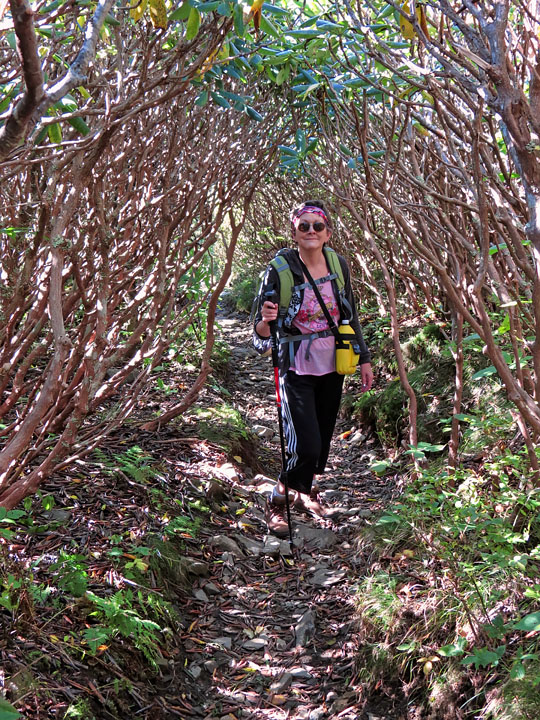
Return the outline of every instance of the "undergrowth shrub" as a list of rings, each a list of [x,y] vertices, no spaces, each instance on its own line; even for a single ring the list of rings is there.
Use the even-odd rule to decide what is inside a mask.
[[[135,654],[137,666],[151,677],[158,673],[163,656],[178,649],[180,620],[177,600],[179,588],[189,589],[193,583],[193,567],[203,567],[190,561],[187,542],[197,536],[210,509],[197,499],[193,502],[171,493],[170,478],[164,474],[162,463],[147,450],[137,446],[125,447],[121,441],[116,452],[110,447],[96,450],[87,460],[88,477],[100,477],[101,488],[108,482],[112,492],[93,495],[80,512],[84,519],[86,541],[80,543],[63,529],[79,500],[76,491],[70,494],[66,506],[57,503],[65,497],[39,494],[25,499],[23,508],[8,511],[0,507],[0,617],[9,618],[15,634],[32,628],[37,635],[47,628],[47,635],[64,655],[88,662],[90,657],[102,658],[105,652],[130,675],[128,659]],[[37,652],[35,668],[46,671],[58,660],[57,653]],[[62,541],[51,550],[43,551],[43,538],[58,536]],[[23,561],[12,547],[29,548],[27,559]],[[75,718],[79,709],[75,702],[69,711]],[[145,508],[143,519],[138,508]]]
[[[510,678],[498,688],[488,695],[489,699],[486,708],[486,716],[502,720],[535,720],[540,717],[540,695],[538,678],[540,677],[540,661],[534,657],[529,659],[528,671],[525,676]]]
[[[418,409],[418,438],[421,442],[439,444],[447,441],[451,425],[455,387],[455,365],[449,342],[439,325],[431,323],[421,327],[408,327],[402,332],[401,344],[409,381],[417,397]],[[369,324],[366,334],[370,343],[374,341],[374,365],[378,375],[378,382],[373,390],[348,400],[352,414],[357,417],[362,425],[374,429],[384,447],[399,447],[408,434],[408,398],[399,380],[388,320],[384,317]],[[463,398],[462,402],[463,438],[462,451],[473,454],[488,443],[495,443],[504,437],[513,421],[510,414],[510,404],[496,375],[491,372],[477,337],[464,344]]]
[[[260,277],[256,275],[236,275],[229,284],[221,299],[222,304],[236,311],[247,313],[251,313],[254,300],[257,294],[260,282]]]
[[[210,407],[197,408],[189,412],[189,419],[195,423],[194,432],[199,436],[221,447],[228,456],[242,456],[246,462],[253,463],[256,467],[256,458],[254,454],[254,437],[240,412],[228,402],[223,402]]]
[[[84,640],[93,654],[110,639],[118,635],[128,638],[135,648],[141,651],[152,666],[156,667],[156,661],[160,654],[160,634],[163,630],[158,623],[148,617],[148,598],[141,589],[134,593],[131,589],[126,589],[107,596],[100,596],[88,590],[86,597],[96,607],[88,615],[97,619],[99,624],[87,627],[83,633]]]
[[[440,326],[433,323],[429,323],[418,329],[416,329],[410,337],[403,342],[402,349],[405,361],[411,366],[417,365],[441,354],[443,349],[446,344],[446,338]]]
[[[213,376],[225,377],[228,371],[231,358],[230,346],[225,342],[219,339],[214,342],[211,358],[212,372]]]
[[[473,469],[461,469],[452,480],[445,471],[424,469],[404,493],[361,533],[359,548],[368,558],[370,571],[360,583],[358,595],[358,626],[362,644],[362,681],[375,685],[382,679],[392,685],[398,677],[425,708],[426,716],[435,720],[466,718],[501,720],[538,717],[540,678],[540,585],[538,578],[540,558],[540,489],[530,488],[526,452],[506,450],[483,466],[481,474]]]

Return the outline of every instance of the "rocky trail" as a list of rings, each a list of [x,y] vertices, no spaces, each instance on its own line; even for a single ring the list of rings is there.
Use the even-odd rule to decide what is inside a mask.
[[[368,696],[365,672],[357,657],[362,642],[355,617],[355,592],[371,561],[357,541],[359,529],[390,499],[394,488],[368,470],[376,454],[376,443],[342,418],[336,431],[327,471],[320,482],[322,501],[333,510],[323,521],[293,513],[294,545],[266,534],[263,505],[279,471],[280,452],[272,368],[269,358],[260,358],[251,347],[251,328],[245,316],[220,315],[221,340],[233,354],[225,376],[212,380],[191,412],[155,433],[137,431],[138,419],[109,438],[94,456],[51,479],[32,501],[32,512],[21,511],[21,527],[3,547],[5,579],[0,614],[0,689],[27,720],[78,718],[84,720],[214,720],[398,720],[414,717],[402,699],[381,686]],[[165,408],[169,390],[183,381],[173,374],[145,399],[140,421]],[[230,430],[232,418],[218,416],[224,398],[242,420],[239,447],[225,452],[222,440]],[[144,622],[145,615],[158,620],[159,632]],[[200,418],[206,418],[207,435],[201,432]]]
[[[189,691],[183,698],[184,717],[261,720],[265,718],[307,720],[338,718],[345,720],[387,720],[403,717],[395,698],[365,698],[357,661],[358,639],[355,629],[355,589],[369,560],[360,553],[355,542],[359,527],[386,503],[393,489],[367,469],[375,454],[370,443],[346,421],[341,419],[333,443],[328,469],[321,481],[322,501],[332,508],[331,519],[313,519],[293,513],[294,543],[292,554],[288,542],[267,535],[263,513],[264,497],[272,488],[279,465],[279,438],[272,371],[269,359],[257,356],[251,346],[249,324],[241,317],[221,317],[222,334],[231,347],[232,359],[227,385],[234,404],[261,439],[259,459],[268,471],[257,474],[228,466],[222,468],[223,483],[213,485],[219,503],[239,519],[213,528],[210,536],[198,538],[213,551],[213,559],[195,584],[188,604],[194,619],[185,642]]]

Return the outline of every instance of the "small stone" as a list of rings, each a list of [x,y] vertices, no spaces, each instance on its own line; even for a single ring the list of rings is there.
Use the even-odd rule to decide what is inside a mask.
[[[341,582],[345,576],[345,571],[336,571],[325,568],[321,568],[315,572],[310,581],[314,585],[327,587]]]
[[[240,512],[241,510],[240,515],[244,513],[245,509],[243,503],[235,501],[231,501],[231,502],[226,503],[228,510],[231,514],[237,514],[239,510]]]
[[[288,689],[291,685],[293,680],[293,676],[290,672],[286,672],[270,686],[270,692],[275,693],[281,693]]]
[[[196,680],[199,678],[202,672],[202,668],[198,665],[194,664],[188,667],[188,671],[192,677]]]
[[[293,676],[293,679],[299,679],[312,680],[313,676],[305,668],[299,667],[289,669],[290,674]]]
[[[276,483],[276,480],[262,474],[257,474],[253,479],[253,485],[266,485],[270,488],[273,488]]]
[[[353,527],[360,527],[365,525],[365,519],[357,517],[352,517],[348,519],[348,526]]]
[[[261,636],[248,640],[243,643],[242,647],[247,650],[261,650],[265,648],[268,643],[269,639],[265,636]]]
[[[272,556],[278,556],[280,553],[281,543],[280,539],[272,535],[267,535],[265,539],[263,550],[264,554]]]
[[[208,603],[209,599],[206,593],[202,589],[198,589],[194,592],[194,596],[196,599],[206,603],[207,601]]]
[[[223,637],[219,637],[215,638],[212,640],[212,644],[216,644],[221,646],[229,650],[233,649],[232,648],[232,638],[227,636]]]
[[[231,348],[231,354],[242,357],[254,357],[258,355],[257,351],[251,347],[246,347],[239,346]]]
[[[365,441],[366,437],[366,436],[359,431],[357,431],[349,438],[348,442],[351,444],[359,444]]]
[[[246,468],[246,474],[241,483],[245,486],[255,486],[259,483],[258,482],[255,477],[252,476],[252,472],[250,468]]]
[[[300,620],[295,627],[295,643],[296,647],[303,647],[315,636],[315,618],[312,611],[308,609],[302,616]]]
[[[356,712],[352,713],[348,713],[347,710],[352,711],[354,710],[354,704],[351,708],[351,698],[338,698],[332,703],[331,710],[332,716],[340,716],[346,718],[356,718]]]
[[[378,458],[377,453],[373,451],[369,451],[371,452],[365,453],[363,454],[360,459],[361,462],[366,462],[371,463],[377,460]]]
[[[207,563],[190,559],[191,558],[184,558],[185,570],[189,573],[201,577],[209,575],[209,568]]]
[[[338,541],[338,536],[332,531],[328,529],[323,529],[311,527],[303,524],[297,527],[297,533],[300,538],[311,545],[319,549],[331,549]]]
[[[348,517],[347,511],[348,509],[341,506],[335,506],[331,507],[326,508],[325,518],[329,520],[336,521],[340,518],[344,517]]]
[[[221,557],[224,566],[228,566],[230,568],[234,568],[235,562],[235,558],[239,556],[238,555],[234,553],[228,551],[224,551]],[[229,576],[231,575],[230,573]]]
[[[226,463],[219,467],[219,473],[227,478],[230,482],[239,482],[239,476],[238,472],[234,466],[230,463]]]
[[[345,517],[358,517],[360,512],[363,508],[355,507],[349,507],[351,508],[342,509],[342,515]]]
[[[260,438],[265,439],[271,439],[274,435],[274,430],[265,426],[259,425],[254,425],[253,430]]]
[[[230,695],[231,699],[232,699],[236,702],[240,703],[245,704],[247,700],[246,694],[243,692],[238,691],[234,692],[233,690]]]
[[[52,508],[51,510],[45,511],[42,513],[45,518],[52,522],[57,522],[63,524],[68,524],[71,518],[72,514],[70,511],[59,508]]]
[[[280,554],[285,557],[291,557],[292,555],[292,549],[289,541],[288,539],[286,540],[281,540],[280,547]]]
[[[258,557],[264,552],[264,548],[263,544],[248,538],[239,538],[239,542],[246,551],[251,555]]]
[[[237,557],[243,557],[244,554],[235,540],[224,535],[218,535],[210,538],[209,543],[210,546],[216,549],[221,550]]]
[[[209,582],[204,585],[204,589],[207,594],[211,596],[219,595],[223,591],[214,584],[215,583]]]

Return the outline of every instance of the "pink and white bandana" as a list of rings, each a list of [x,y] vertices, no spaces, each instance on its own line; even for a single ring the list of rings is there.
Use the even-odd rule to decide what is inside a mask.
[[[328,219],[326,215],[322,209],[318,207],[312,206],[305,206],[300,209],[295,215],[291,223],[293,230],[296,228],[297,221],[303,214],[308,213],[312,213],[321,216],[324,220],[328,227]]]

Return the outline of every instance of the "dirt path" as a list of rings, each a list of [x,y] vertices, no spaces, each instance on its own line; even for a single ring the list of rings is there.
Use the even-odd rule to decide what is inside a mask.
[[[332,447],[328,470],[321,483],[323,500],[336,513],[330,521],[294,516],[294,547],[267,534],[262,508],[279,470],[279,446],[272,370],[269,359],[259,358],[251,347],[250,327],[245,317],[221,317],[222,339],[231,347],[232,359],[226,380],[215,378],[189,413],[155,433],[142,433],[136,425],[123,427],[82,465],[70,467],[47,483],[44,497],[33,497],[32,513],[22,512],[21,527],[2,549],[6,565],[0,619],[0,688],[28,720],[75,717],[87,720],[213,720],[286,720],[396,720],[413,716],[395,709],[404,706],[400,698],[366,697],[363,670],[358,664],[359,637],[355,623],[355,592],[370,561],[357,548],[358,531],[388,499],[392,489],[368,470],[376,445],[342,419]],[[175,399],[166,392],[184,381],[172,372],[140,407],[143,419],[153,410],[162,410]],[[235,423],[228,413],[240,413],[239,435],[247,425],[260,439],[242,437],[241,450],[225,453],[222,442]],[[161,631],[147,647],[155,649],[154,666],[144,660],[142,619],[148,611]],[[29,591],[15,592],[15,579]],[[106,610],[95,615],[98,600]],[[96,636],[94,651],[88,644]]]
[[[184,717],[263,720],[339,718],[343,720],[373,720],[405,717],[396,708],[396,699],[370,701],[364,695],[357,661],[358,641],[355,631],[355,588],[361,579],[366,561],[354,546],[358,530],[388,498],[391,490],[368,470],[372,444],[365,442],[347,420],[341,420],[333,443],[328,470],[321,484],[323,501],[334,508],[334,520],[316,520],[294,515],[294,550],[291,556],[288,542],[267,536],[263,514],[264,497],[270,490],[278,468],[279,450],[273,381],[269,359],[259,358],[251,348],[249,324],[242,317],[222,317],[222,334],[232,348],[233,362],[227,385],[232,403],[262,438],[258,455],[267,472],[256,475],[248,468],[221,468],[223,483],[215,486],[216,500],[234,522],[224,519],[222,526],[207,527],[197,541],[203,545],[199,556],[203,567],[186,607],[194,618],[183,639],[186,651],[186,691],[175,709]]]

